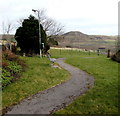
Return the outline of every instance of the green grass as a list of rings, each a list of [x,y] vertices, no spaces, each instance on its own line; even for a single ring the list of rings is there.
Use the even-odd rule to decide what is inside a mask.
[[[91,89],[85,94],[77,98],[74,102],[64,109],[57,112],[54,114],[117,114],[118,112],[118,63],[114,62],[107,58],[103,55],[97,56],[97,54],[95,53],[91,53],[90,56],[88,52],[81,52],[69,50],[50,50],[52,57],[57,58],[62,57],[66,58],[66,62],[79,68],[86,71],[87,72],[94,76],[95,83],[92,89]],[[2,94],[3,100],[2,99],[3,107],[3,108],[16,103],[27,97],[40,91],[44,90],[53,86],[69,78],[69,76],[68,72],[62,69],[55,68],[51,68],[50,63],[46,58],[42,58],[42,59],[35,57],[28,58],[26,57],[22,57],[22,59],[26,60],[28,65],[28,67],[27,71],[23,73],[21,78],[17,81],[16,82],[11,84],[4,89]],[[87,57],[92,57],[90,58]]]
[[[77,50],[71,50],[57,49],[59,50],[55,49],[52,49],[49,51],[51,55],[51,57],[58,58],[64,57],[65,58],[69,58],[73,57],[73,58],[77,56],[82,57],[96,57],[97,55],[97,53],[90,52],[89,54],[89,51],[84,52]],[[102,56],[103,56],[103,55],[102,54]]]
[[[29,96],[37,93],[51,87],[56,85],[68,79],[69,79],[69,73],[66,71],[62,69],[56,68],[52,68],[50,65],[50,61],[46,58],[41,58],[43,59],[36,57],[22,57],[23,60],[25,60],[28,66],[26,72],[22,73],[22,75],[20,79],[13,83],[12,83],[6,87],[4,89],[2,92],[2,104],[3,108],[10,106],[10,105],[18,103],[20,101],[25,98]]]
[[[88,55],[87,51],[86,53],[75,51],[66,51],[64,50],[60,52],[60,50],[50,50],[51,54],[55,53],[53,57],[66,57],[66,62],[83,70],[94,76],[94,78],[95,82],[93,88],[83,95],[78,98],[74,102],[64,109],[57,112],[54,114],[117,114],[118,112],[118,63],[115,62],[109,59],[105,56],[103,55],[97,56],[97,55],[93,53],[90,55]],[[90,57],[92,58],[89,58]]]

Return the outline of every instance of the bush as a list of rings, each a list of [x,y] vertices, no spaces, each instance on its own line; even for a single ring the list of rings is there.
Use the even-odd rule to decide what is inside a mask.
[[[111,59],[118,62],[119,64],[120,62],[120,50],[118,50],[115,54],[111,56]]]
[[[22,67],[22,70],[24,70],[27,66],[24,60],[21,60],[19,57],[16,61],[16,63]]]
[[[25,61],[22,60],[16,55],[10,51],[6,50],[8,51],[3,51],[2,56],[2,61],[3,59],[2,66],[3,67],[7,65],[9,64],[6,62],[7,61],[12,61],[17,63],[18,64],[22,66],[22,68],[25,68],[26,66]],[[5,63],[4,60],[6,60]]]
[[[2,84],[1,88],[2,87],[3,88],[13,82],[19,78],[22,71],[24,71],[24,70],[26,66],[25,62],[22,60],[16,55],[10,51],[3,51],[2,56],[2,61],[0,71],[2,72],[0,80],[1,80]]]
[[[0,67],[6,68],[8,65],[8,63],[6,62],[2,62],[1,64],[0,62]]]
[[[4,69],[0,69],[1,70],[2,70],[1,80],[2,84],[2,87],[4,87],[11,83],[13,78],[15,77],[11,76],[11,73],[8,71]]]
[[[12,61],[16,61],[18,58],[19,57],[10,51],[7,50],[2,53],[2,58],[6,60]]]
[[[10,71],[12,75],[18,74],[22,71],[22,67],[15,62],[9,62],[9,66],[8,64],[7,68],[9,71],[9,73]]]

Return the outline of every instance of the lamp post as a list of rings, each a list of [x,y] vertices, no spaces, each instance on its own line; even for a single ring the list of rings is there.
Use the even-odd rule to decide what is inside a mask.
[[[39,10],[32,9],[33,12],[37,12],[38,13],[38,17],[39,27],[39,38],[40,50],[39,48],[40,55],[40,59],[42,57],[41,44],[41,32],[40,25],[40,21]]]

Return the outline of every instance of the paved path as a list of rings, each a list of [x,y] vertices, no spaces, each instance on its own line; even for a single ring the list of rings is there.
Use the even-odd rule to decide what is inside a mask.
[[[71,75],[71,79],[66,82],[65,82],[61,84],[46,90],[30,97],[24,100],[19,104],[12,107],[11,110],[6,113],[7,114],[50,114],[55,111],[64,107],[71,103],[75,98],[83,94],[90,88],[91,88],[94,83],[94,80],[92,76],[81,70],[65,63],[62,61],[65,59],[61,58],[60,58],[55,61],[61,66],[61,67],[69,71]]]

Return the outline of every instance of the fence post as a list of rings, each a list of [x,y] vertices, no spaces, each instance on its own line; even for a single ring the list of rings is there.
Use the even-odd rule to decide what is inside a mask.
[[[99,56],[100,52],[99,48],[97,51],[97,55]]]
[[[110,49],[108,49],[107,56],[108,59],[110,56]]]

